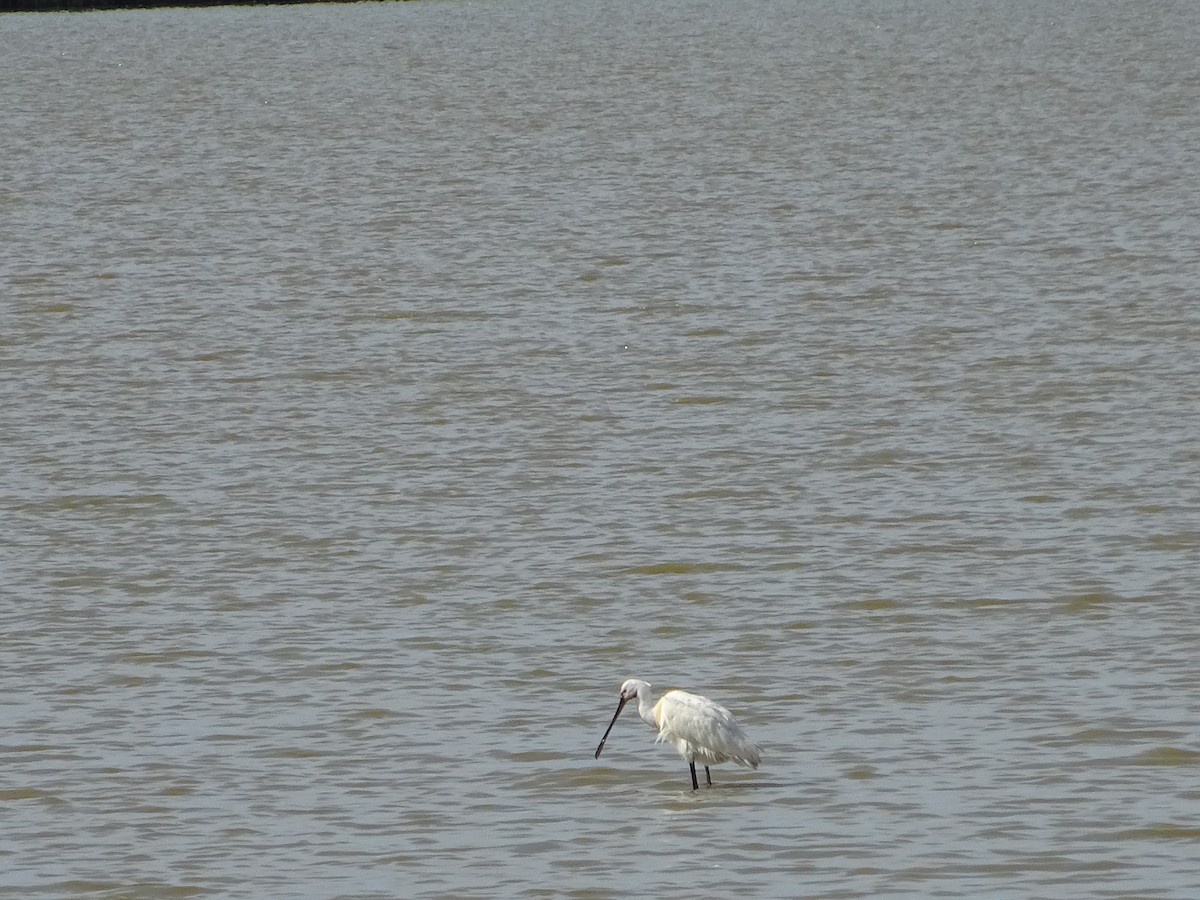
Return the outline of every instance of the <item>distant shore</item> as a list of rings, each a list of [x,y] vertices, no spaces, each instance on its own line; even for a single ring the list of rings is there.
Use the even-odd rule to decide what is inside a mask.
[[[0,12],[75,11],[184,7],[286,5],[322,2],[365,2],[365,0],[0,0]]]

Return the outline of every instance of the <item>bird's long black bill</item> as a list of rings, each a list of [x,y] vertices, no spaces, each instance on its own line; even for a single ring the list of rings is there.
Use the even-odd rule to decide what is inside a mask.
[[[619,702],[617,709],[595,752],[594,758],[598,759],[605,745],[607,738],[626,703],[627,699],[623,697]]]

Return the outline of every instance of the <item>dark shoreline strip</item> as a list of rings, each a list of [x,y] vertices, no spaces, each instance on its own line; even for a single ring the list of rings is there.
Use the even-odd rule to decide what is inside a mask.
[[[348,3],[363,2],[380,2],[380,0],[0,0],[0,12],[46,12],[168,8],[181,8],[227,6],[259,6],[292,5],[322,2]]]

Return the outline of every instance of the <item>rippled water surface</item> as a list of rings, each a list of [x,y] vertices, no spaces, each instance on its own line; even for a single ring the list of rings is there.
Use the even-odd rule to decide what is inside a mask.
[[[507,0],[0,17],[3,96],[0,286],[0,888],[5,896],[486,897],[1200,897],[1200,623],[1196,585],[1200,546],[1200,6],[1193,3],[685,2],[592,4]],[[765,752],[759,771],[715,767],[713,788],[691,792],[686,764],[626,712],[598,762],[592,754],[627,676],[700,691],[731,707]]]

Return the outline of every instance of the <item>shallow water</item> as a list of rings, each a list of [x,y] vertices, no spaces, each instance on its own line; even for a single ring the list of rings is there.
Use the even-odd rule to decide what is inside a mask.
[[[967,6],[931,2],[574,4],[499,1],[3,16],[5,254],[0,258],[1,572],[0,884],[6,896],[694,896],[1194,898],[1200,890],[1195,574],[1200,540],[1198,421],[1200,237],[1200,9],[1187,3]],[[766,752],[758,772],[717,766],[714,788],[691,792],[686,765],[627,711],[598,762],[592,755],[626,676],[701,691],[730,707]]]

